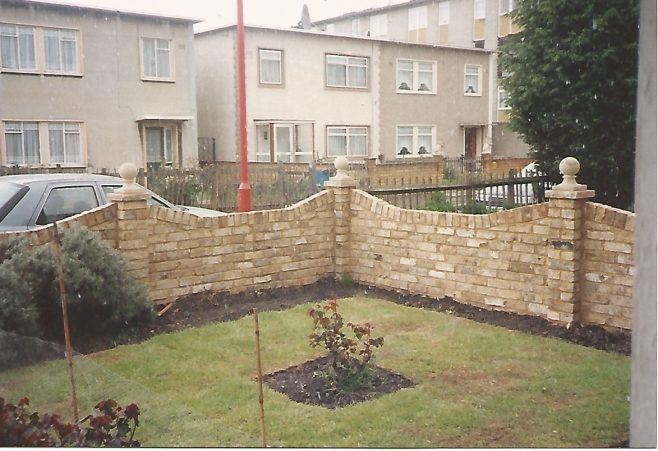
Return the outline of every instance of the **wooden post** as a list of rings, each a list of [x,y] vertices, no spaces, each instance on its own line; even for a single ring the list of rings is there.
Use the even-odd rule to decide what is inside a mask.
[[[72,395],[71,401],[75,424],[79,421],[76,391],[74,378],[72,356],[68,315],[67,304],[64,280],[64,275],[62,262],[61,243],[56,222],[53,222],[53,247],[56,269],[58,278],[60,295],[63,318],[64,333],[67,359]]]
[[[264,413],[264,404],[262,382],[262,372],[260,348],[258,313],[257,309],[253,309],[255,324],[255,335],[256,357],[257,363],[258,385],[258,398],[260,414],[261,447],[266,448],[266,433]]]

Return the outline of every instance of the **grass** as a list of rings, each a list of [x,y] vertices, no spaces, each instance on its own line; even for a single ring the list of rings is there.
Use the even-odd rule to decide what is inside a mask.
[[[447,314],[404,307],[389,302],[363,298],[351,298],[340,301],[341,313],[350,322],[370,321],[375,327],[374,336],[384,335],[386,344],[375,355],[376,364],[400,372],[418,385],[350,407],[332,410],[292,402],[284,395],[265,387],[264,400],[269,445],[291,447],[606,447],[627,439],[629,427],[630,358],[575,345],[555,339],[538,337],[457,318]],[[155,337],[144,344],[125,346],[75,359],[76,379],[81,416],[87,413],[96,402],[110,397],[125,405],[135,401],[143,411],[136,437],[148,447],[243,447],[260,446],[254,343],[254,321],[252,317],[229,323],[222,323]],[[307,344],[312,322],[305,315],[311,303],[283,312],[264,312],[259,315],[263,369],[266,374],[322,355]],[[69,413],[69,387],[64,360],[0,372],[0,395],[13,402],[27,395],[35,411]]]

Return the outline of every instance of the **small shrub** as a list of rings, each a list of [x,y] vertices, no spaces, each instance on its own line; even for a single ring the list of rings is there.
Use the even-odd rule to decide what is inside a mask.
[[[28,412],[29,398],[22,398],[17,405],[6,403],[4,399],[0,397],[0,446],[16,447],[20,446],[41,447],[68,446],[83,447],[139,447],[141,443],[133,438],[136,429],[139,425],[139,409],[137,405],[131,404],[124,409],[111,399],[100,402],[95,406],[94,412],[86,417],[76,424],[63,423],[59,414],[42,414]]]
[[[503,210],[509,210],[515,208],[516,208],[516,204],[508,199],[505,199],[503,202],[502,206]]]
[[[441,212],[455,212],[455,208],[446,198],[444,192],[438,191],[432,194],[429,200],[426,204],[422,209],[427,210]]]
[[[490,212],[485,203],[479,201],[471,200],[463,207],[462,212],[466,214],[486,214],[490,213]]]
[[[371,372],[369,366],[375,348],[383,346],[384,337],[371,338],[372,327],[369,323],[357,324],[349,322],[345,324],[342,316],[338,311],[338,304],[336,300],[330,300],[323,305],[318,304],[307,312],[313,320],[313,332],[309,337],[311,347],[323,346],[328,350],[336,384],[339,390],[352,391],[369,384]]]
[[[69,318],[73,340],[98,335],[116,336],[153,319],[153,307],[145,288],[130,277],[119,254],[105,243],[95,233],[80,227],[64,230],[62,237],[62,254]],[[63,328],[60,297],[54,262],[50,245],[31,249],[23,239],[7,242],[0,241],[0,322],[0,328],[7,331],[49,339],[62,340]]]

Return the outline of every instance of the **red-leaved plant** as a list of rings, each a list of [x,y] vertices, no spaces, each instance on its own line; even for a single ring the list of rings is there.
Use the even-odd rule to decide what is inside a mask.
[[[93,413],[84,418],[78,423],[71,424],[63,422],[59,415],[32,413],[28,412],[29,398],[21,398],[17,405],[5,402],[0,396],[0,446],[16,447],[20,446],[37,447],[75,446],[80,447],[140,447],[139,441],[133,439],[134,433],[139,424],[139,409],[137,405],[131,404],[124,408],[120,407],[113,399],[102,401],[97,404]]]
[[[338,387],[343,388],[355,388],[368,382],[368,365],[373,355],[373,349],[383,346],[384,337],[372,338],[371,333],[373,328],[370,323],[355,324],[350,322],[345,324],[341,315],[338,311],[338,301],[334,299],[322,304],[318,304],[307,312],[313,320],[313,332],[309,337],[311,347],[322,346],[328,350],[332,368],[335,374]]]

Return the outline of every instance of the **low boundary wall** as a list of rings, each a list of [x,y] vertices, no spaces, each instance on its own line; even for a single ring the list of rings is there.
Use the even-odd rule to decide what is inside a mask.
[[[328,189],[285,209],[237,213],[215,218],[200,218],[186,212],[148,206],[144,194],[115,194],[112,203],[59,222],[61,228],[79,224],[100,233],[104,239],[121,253],[132,275],[146,285],[154,302],[161,303],[186,294],[210,290],[235,292],[306,285],[328,276],[350,275],[354,281],[386,289],[435,297],[452,296],[456,301],[481,307],[539,316],[566,325],[575,322],[625,329],[631,329],[635,214],[587,201],[594,192],[560,185],[547,193],[548,202],[484,215],[430,212],[398,208],[355,188],[357,182],[346,174],[347,164],[325,185]],[[50,242],[53,225],[31,231],[0,233],[0,239],[20,235],[27,236],[34,246]]]

